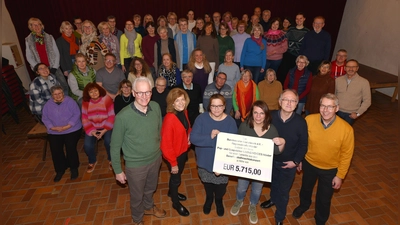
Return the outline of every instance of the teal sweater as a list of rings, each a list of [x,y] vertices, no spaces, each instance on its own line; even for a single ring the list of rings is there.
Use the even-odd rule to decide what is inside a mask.
[[[150,164],[156,160],[161,156],[160,144],[161,119],[161,113],[159,105],[155,102],[151,101],[146,115],[141,115],[132,108],[133,103],[123,108],[116,116],[111,141],[111,158],[113,167],[115,174],[119,174],[122,172],[120,156],[120,149],[122,148],[124,160],[125,160],[125,166],[129,168],[136,168]]]

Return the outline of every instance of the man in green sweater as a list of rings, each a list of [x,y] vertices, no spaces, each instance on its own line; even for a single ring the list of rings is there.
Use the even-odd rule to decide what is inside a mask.
[[[342,182],[348,171],[354,151],[354,132],[352,127],[345,121],[335,114],[339,109],[339,99],[333,94],[329,93],[322,96],[320,102],[320,114],[312,114],[306,117],[308,132],[308,149],[304,159],[297,168],[299,171],[303,170],[302,184],[300,192],[300,205],[294,209],[292,216],[297,219],[301,217],[304,212],[308,210],[311,204],[311,200],[313,189],[318,178],[318,184],[316,196],[315,211],[314,217],[317,225],[324,225],[329,218],[331,201],[334,191],[341,188]]]
[[[113,134],[111,140],[111,159],[114,171],[116,175],[116,180],[123,184],[128,183],[130,194],[130,205],[132,218],[135,225],[143,225],[143,215],[153,215],[159,218],[165,217],[166,212],[162,209],[157,208],[154,204],[153,195],[157,187],[158,181],[158,177],[161,164],[160,135],[161,123],[161,111],[159,106],[156,102],[150,101],[151,97],[151,83],[149,79],[145,77],[141,77],[136,79],[133,85],[133,93],[135,101],[120,111],[115,119]],[[125,163],[125,174],[121,167],[120,151],[121,147]]]

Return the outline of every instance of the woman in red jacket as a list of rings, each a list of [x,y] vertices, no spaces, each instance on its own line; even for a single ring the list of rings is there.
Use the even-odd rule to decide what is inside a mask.
[[[169,182],[169,189],[168,196],[170,196],[173,203],[173,208],[182,216],[189,216],[189,211],[179,202],[186,200],[186,196],[178,193],[178,188],[181,183],[181,177],[187,158],[187,151],[190,145],[189,136],[191,129],[190,123],[188,118],[187,107],[190,101],[190,100],[186,91],[180,88],[175,88],[171,90],[167,96],[167,113],[163,121],[161,133],[161,148],[164,159],[166,159],[168,168],[170,170],[171,174]]]

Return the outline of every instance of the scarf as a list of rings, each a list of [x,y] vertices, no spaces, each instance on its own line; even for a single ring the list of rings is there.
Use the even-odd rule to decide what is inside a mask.
[[[181,31],[178,31],[176,34],[175,39],[177,40],[175,40],[178,46],[179,55],[180,59],[180,63],[179,68],[183,69],[183,42],[182,35],[183,35]],[[188,31],[186,34],[187,39],[188,53],[189,57],[194,48],[195,44],[195,39],[193,33],[192,33]]]
[[[42,45],[44,44],[44,32],[43,28],[40,34],[38,34],[33,31],[32,32],[33,37],[34,35],[34,40],[35,42],[39,42],[41,46]]]
[[[87,49],[90,45],[93,40],[95,39],[96,35],[96,34],[97,33],[93,32],[89,35],[88,35],[84,33],[82,34],[81,39],[82,44],[81,44],[80,48],[80,52],[86,55]]]
[[[59,63],[60,62],[55,59],[57,59],[58,49],[53,49],[53,46],[54,40],[53,36],[44,32],[43,33],[43,44],[45,45],[46,51],[50,65],[50,68],[58,68]],[[35,34],[31,33],[26,38],[27,46],[27,52],[28,50],[31,52],[33,60],[35,60],[35,64],[31,66],[33,70],[33,66],[40,62],[41,62],[40,57],[37,51],[36,47],[35,38]]]
[[[250,80],[248,85],[246,86],[248,87],[245,86],[243,81],[239,80],[235,86],[234,90],[236,94],[237,102],[242,119],[242,123],[247,117],[250,110],[251,106],[256,99],[256,90],[257,86],[254,82],[254,81]]]
[[[102,44],[103,43],[107,46],[108,50],[116,56],[118,55],[116,54],[120,54],[117,51],[117,44],[116,39],[114,39],[111,33],[108,37],[103,35],[100,35],[100,40],[102,40]]]
[[[167,86],[169,87],[173,87],[177,85],[176,72],[176,68],[177,68],[175,63],[174,62],[171,69],[168,69],[163,65],[160,66],[160,70],[159,75],[164,77],[167,81]]]
[[[71,37],[66,36],[63,32],[62,34],[62,38],[63,36],[64,40],[68,42],[70,46],[70,55],[75,55],[78,50],[79,50],[79,46],[76,43],[75,36],[73,35],[69,36]]]
[[[259,45],[261,50],[263,50],[265,46],[264,45],[262,42],[262,37],[256,38],[255,39],[254,35],[251,35],[251,39],[255,42],[256,42],[257,45]]]
[[[124,29],[125,34],[128,39],[128,44],[127,49],[132,59],[134,57],[135,53],[135,46],[134,41],[136,40],[137,36],[137,34],[135,30],[130,31],[130,32],[126,29]]]

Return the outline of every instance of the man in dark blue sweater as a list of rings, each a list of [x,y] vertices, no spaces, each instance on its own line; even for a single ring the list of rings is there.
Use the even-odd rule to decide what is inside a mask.
[[[300,55],[305,55],[310,62],[307,68],[313,73],[311,74],[316,75],[318,71],[318,67],[323,60],[327,60],[330,61],[330,56],[329,58],[331,47],[331,35],[326,31],[321,29],[325,26],[325,18],[321,16],[314,17],[313,25],[313,29],[305,34],[302,45],[300,51]]]
[[[278,130],[279,136],[285,139],[286,143],[284,151],[279,155],[274,155],[272,177],[271,190],[270,194],[271,198],[261,204],[261,208],[269,208],[274,205],[276,206],[275,217],[276,224],[282,225],[286,214],[286,210],[289,199],[289,194],[296,172],[296,168],[303,159],[307,151],[308,139],[308,134],[306,121],[299,115],[294,112],[298,103],[299,97],[296,91],[292,89],[285,89],[280,96],[279,101],[281,110],[271,112],[272,119],[272,123],[276,128]]]

